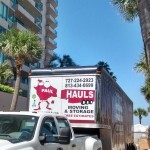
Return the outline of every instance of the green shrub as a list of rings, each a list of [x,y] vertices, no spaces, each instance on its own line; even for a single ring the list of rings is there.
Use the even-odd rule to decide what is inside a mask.
[[[14,93],[14,88],[12,87],[0,84],[0,91],[12,94]],[[19,95],[25,97],[27,97],[27,91],[20,89],[19,91]]]
[[[0,91],[8,93],[14,93],[14,88],[4,85],[0,84]]]

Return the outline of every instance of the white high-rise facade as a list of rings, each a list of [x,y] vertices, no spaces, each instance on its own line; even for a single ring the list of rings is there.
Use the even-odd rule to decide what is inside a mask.
[[[56,9],[58,5],[58,0],[0,0],[0,32],[4,32],[11,29],[12,28],[17,28],[20,30],[26,30],[28,29],[38,34],[41,42],[44,48],[43,55],[42,59],[37,63],[32,66],[32,65],[27,62],[25,63],[23,67],[22,78],[21,88],[23,89],[27,89],[28,76],[28,72],[29,72],[31,67],[38,68],[43,68],[48,65],[49,62],[53,53],[53,51],[57,46],[57,42],[56,44],[55,39],[57,36],[56,28],[58,24],[56,18],[58,14],[57,9]],[[0,62],[3,62],[5,59],[4,55],[0,53]]]

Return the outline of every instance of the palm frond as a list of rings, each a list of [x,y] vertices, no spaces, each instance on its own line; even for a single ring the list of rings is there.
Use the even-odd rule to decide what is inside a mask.
[[[142,55],[141,53],[139,61],[135,64],[134,69],[138,72],[144,73],[144,75],[147,75],[148,73],[148,67],[146,61],[146,57],[144,52],[142,52]]]
[[[14,75],[12,69],[12,68],[8,60],[4,61],[6,62],[0,64],[0,83],[6,85],[8,85],[8,81],[11,79],[13,79]]]
[[[112,0],[113,5],[116,6],[119,11],[122,15],[125,20],[131,22],[138,16],[138,9],[137,0]]]

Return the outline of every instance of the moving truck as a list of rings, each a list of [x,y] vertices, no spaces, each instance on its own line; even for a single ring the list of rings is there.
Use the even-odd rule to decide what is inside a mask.
[[[64,115],[69,120],[71,128],[72,133],[77,139],[84,138],[83,142],[84,148],[86,144],[91,142],[97,143],[96,150],[99,150],[103,148],[103,150],[125,150],[128,143],[133,141],[132,129],[133,121],[133,104],[131,100],[112,77],[102,68],[95,66],[80,66],[76,67],[53,68],[47,69],[37,69],[31,70],[31,73],[29,77],[29,112],[42,112],[47,113],[51,115]],[[82,145],[79,141],[75,144],[71,146]],[[89,142],[87,142],[85,137],[88,137]],[[93,145],[90,150],[94,147],[93,143],[88,145]]]

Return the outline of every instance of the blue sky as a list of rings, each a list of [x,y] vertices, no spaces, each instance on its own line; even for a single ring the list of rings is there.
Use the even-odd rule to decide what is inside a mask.
[[[138,107],[147,109],[148,105],[145,100],[143,95],[140,92],[140,88],[144,82],[144,75],[137,73],[134,69],[134,65],[139,59],[140,55],[143,50],[143,46],[139,24],[138,19],[131,23],[126,22],[119,13],[117,9],[111,4],[111,0],[59,0],[59,4],[58,9],[59,14],[57,18],[58,22],[57,32],[58,36],[56,40],[57,44],[57,49],[54,51],[61,57],[65,54],[70,55],[73,60],[79,65],[83,66],[90,65],[95,65],[99,61],[103,61],[108,63],[111,69],[117,77],[117,82],[130,98],[133,102],[134,106],[134,109]],[[142,122],[145,125],[150,125],[150,119],[147,117],[143,117]],[[134,116],[134,124],[138,123],[138,118]]]

